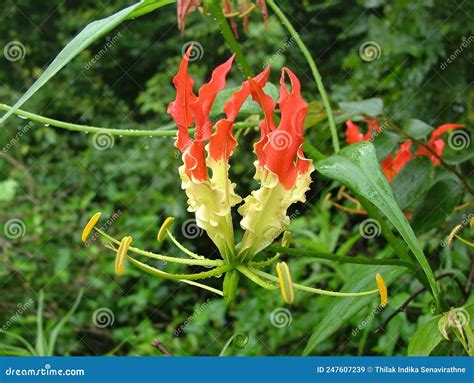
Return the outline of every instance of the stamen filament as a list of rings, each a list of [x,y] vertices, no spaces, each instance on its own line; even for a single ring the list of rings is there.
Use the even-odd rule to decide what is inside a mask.
[[[248,268],[242,265],[239,265],[235,268],[239,271],[249,279],[258,285],[266,289],[270,290],[274,290],[279,288],[279,286],[277,285],[271,284],[260,278],[255,271]],[[278,278],[277,281],[278,283]]]
[[[351,293],[338,292],[313,288],[302,285],[296,283],[292,283],[293,287],[296,289],[316,294],[321,295],[341,297],[348,297],[365,296],[374,294],[379,293],[379,289],[372,290],[368,291]],[[253,272],[258,275],[266,278],[272,281],[278,282],[278,278],[272,275],[256,269],[252,269],[252,273]]]
[[[206,285],[190,280],[188,280],[182,279],[178,281],[201,288],[210,291],[218,295],[223,296],[223,292],[222,291]]]
[[[474,247],[474,243],[467,240],[456,234],[455,236],[454,234],[455,237],[465,244],[471,247]]]
[[[197,260],[198,259],[189,259],[173,257],[157,254],[137,248],[133,247],[129,247],[129,251],[155,259],[163,261],[181,264],[191,265],[206,266],[222,266],[224,263],[220,260],[211,260],[206,258]],[[107,239],[113,243],[120,245],[120,241],[112,237],[100,229],[94,227],[94,229]]]
[[[192,258],[197,259],[206,259],[206,258],[191,251],[183,246],[172,234],[169,230],[166,230],[167,234],[171,240],[175,245],[177,247],[184,253]]]
[[[278,253],[276,255],[268,259],[263,261],[251,262],[248,264],[252,267],[259,268],[271,265],[280,258],[282,254]]]
[[[137,260],[130,256],[128,256],[129,261],[138,268],[148,273],[165,279],[176,280],[189,280],[204,279],[212,277],[216,277],[221,275],[229,270],[231,266],[226,264],[217,267],[211,270],[199,273],[191,274],[174,274],[165,272],[148,265]]]

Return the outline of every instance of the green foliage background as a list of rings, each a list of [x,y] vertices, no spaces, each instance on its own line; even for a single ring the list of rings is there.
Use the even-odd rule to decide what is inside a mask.
[[[107,230],[118,237],[131,234],[140,247],[173,254],[174,248],[156,243],[156,231],[166,216],[176,216],[175,233],[190,248],[205,255],[214,251],[205,235],[187,241],[181,232],[182,224],[192,217],[186,210],[186,199],[176,172],[181,160],[170,138],[116,137],[113,148],[101,151],[93,147],[91,135],[64,131],[34,123],[0,159],[0,222],[15,218],[24,221],[27,234],[14,240],[1,236],[0,275],[0,324],[11,323],[18,306],[32,299],[37,302],[39,289],[44,289],[46,329],[69,310],[81,287],[86,288],[82,302],[60,335],[55,355],[160,355],[150,344],[155,337],[174,355],[217,355],[232,334],[247,331],[250,343],[243,349],[230,346],[229,355],[301,355],[315,327],[331,314],[343,317],[345,309],[358,303],[355,297],[333,313],[338,299],[299,294],[291,311],[292,324],[280,328],[271,324],[270,314],[284,305],[278,292],[266,292],[244,281],[240,287],[237,303],[228,309],[223,300],[189,286],[161,280],[129,267],[120,279],[113,274],[113,254],[97,242],[87,249],[80,242],[81,229],[93,212],[102,211],[105,216],[119,215]],[[434,126],[448,122],[473,124],[473,49],[471,45],[443,70],[442,65],[470,34],[474,6],[468,2],[360,0],[353,2],[329,1],[280,2],[317,62],[333,104],[376,97],[384,100],[384,113],[405,128],[413,117]],[[202,59],[193,62],[189,70],[199,85],[208,78],[211,69],[230,55],[222,36],[210,17],[197,12],[189,16],[185,36],[181,37],[176,25],[175,6],[169,6],[141,18],[127,22],[80,54],[22,108],[61,120],[110,128],[154,129],[170,122],[165,110],[175,94],[170,79],[175,74],[184,42],[196,40],[205,48]],[[0,101],[11,105],[31,84],[63,46],[88,22],[112,14],[125,5],[121,2],[31,1],[15,2],[7,0],[1,9],[0,42],[19,41],[26,47],[26,57],[14,63],[2,58],[0,70]],[[390,323],[385,332],[374,332],[381,322],[420,285],[407,273],[393,279],[390,308],[366,322],[378,302],[370,300],[334,332],[317,329],[321,334],[312,355],[406,355],[408,343],[419,325],[431,318],[431,297],[426,293]],[[241,31],[239,40],[252,68],[257,71],[270,61],[272,68],[272,82],[277,83],[280,68],[286,64],[302,79],[306,100],[315,102],[307,140],[324,153],[331,153],[329,129],[321,116],[320,101],[304,58],[274,15],[265,30],[259,14],[252,15],[249,34]],[[362,218],[326,208],[322,199],[333,184],[316,177],[307,205],[294,207],[295,217],[291,227],[296,243],[316,250],[334,252],[349,239],[356,239],[348,254],[372,257],[390,251],[382,237],[372,240],[356,238]],[[469,200],[456,183],[448,189],[446,213],[436,227],[423,228],[418,234],[436,274],[455,271],[464,283],[470,261],[468,248],[456,241],[452,247],[439,246],[452,227],[471,211],[452,211],[455,205]],[[300,258],[288,261],[295,281],[337,291],[379,271],[376,266],[355,266]],[[254,188],[251,143],[259,135],[251,128],[240,136],[240,145],[232,159],[232,175],[242,196]],[[33,306],[6,327],[32,341],[36,335],[36,315]],[[28,122],[13,116],[0,130],[3,146],[12,141]],[[376,41],[381,47],[380,59],[368,63],[360,59],[359,48],[365,41]],[[101,329],[93,324],[93,312],[106,307],[114,313],[114,324]],[[462,298],[455,281],[444,280],[441,293],[455,307]],[[434,354],[463,354],[460,345],[442,343]],[[459,165],[468,182],[472,182],[472,163],[464,162]],[[235,67],[228,84],[235,87],[244,77]],[[93,64],[91,60],[113,38],[118,40]],[[447,172],[437,168],[436,179],[452,179]],[[0,343],[16,344],[13,338],[0,334]],[[183,268],[167,264],[166,269],[175,273]],[[386,274],[397,275],[395,268],[386,267]],[[339,123],[340,137],[343,141],[343,123]],[[218,287],[222,281],[211,282]]]

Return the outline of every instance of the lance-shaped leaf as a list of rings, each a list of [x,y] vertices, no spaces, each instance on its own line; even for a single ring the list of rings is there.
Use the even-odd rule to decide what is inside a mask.
[[[163,6],[176,2],[173,0],[143,0],[107,17],[93,22],[89,24],[73,39],[65,46],[48,67],[29,89],[0,120],[0,125],[19,108],[68,63],[96,40],[110,31],[119,25],[125,20],[141,16]]]
[[[363,196],[372,202],[387,218],[399,232],[414,255],[427,278],[434,298],[438,308],[440,307],[439,292],[432,270],[409,223],[398,205],[395,199],[388,181],[382,173],[376,157],[375,147],[369,142],[362,142],[346,147],[337,154],[316,163],[316,168],[322,175],[339,181],[351,189],[356,193]]]

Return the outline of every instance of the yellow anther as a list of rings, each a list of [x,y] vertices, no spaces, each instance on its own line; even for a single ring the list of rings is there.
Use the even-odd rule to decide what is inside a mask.
[[[160,241],[161,241],[166,237],[167,231],[170,226],[174,221],[174,217],[167,217],[160,228],[157,235],[157,240]]]
[[[470,220],[470,228],[473,228],[474,226],[474,218],[473,216]]]
[[[81,240],[85,243],[90,233],[100,218],[101,214],[99,211],[97,214],[96,212],[88,222],[84,228],[81,236]]]
[[[462,229],[462,225],[460,224],[456,226],[455,226],[448,236],[447,239],[447,240],[448,245],[451,245],[452,241],[453,240],[455,235]]]
[[[377,274],[376,277],[376,281],[378,288],[380,296],[380,306],[382,307],[386,307],[388,302],[388,298],[387,287],[384,280],[381,275],[382,274]]]
[[[290,272],[288,266],[285,262],[281,262],[276,265],[276,269],[278,277],[281,292],[283,299],[287,303],[292,304],[294,301],[294,293],[292,281]]]
[[[124,264],[128,249],[133,239],[131,236],[125,236],[121,241],[118,249],[116,254],[115,267],[115,273],[118,275],[122,275],[124,271]]]

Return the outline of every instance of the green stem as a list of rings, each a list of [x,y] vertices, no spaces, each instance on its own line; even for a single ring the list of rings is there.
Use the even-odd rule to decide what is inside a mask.
[[[239,44],[235,38],[234,34],[222,10],[221,1],[219,0],[208,0],[207,3],[211,12],[213,16],[216,20],[225,40],[229,46],[232,52],[236,53],[236,60],[240,69],[241,69],[245,76],[248,77],[252,76],[252,71],[247,61],[240,48]]]
[[[250,269],[242,265],[239,265],[235,268],[253,282],[262,287],[269,290],[273,290],[278,289],[278,285],[270,284],[266,282],[266,281],[262,279],[254,272]]]
[[[204,258],[200,259],[195,259],[179,258],[161,255],[130,246],[129,251],[155,259],[168,262],[190,265],[207,266],[223,266],[223,261],[219,260],[212,260]],[[109,235],[96,227],[94,229],[107,239],[117,245],[120,245],[120,241]]]
[[[112,135],[129,136],[147,136],[170,137],[175,137],[177,133],[176,129],[164,130],[169,126],[174,126],[174,124],[166,126],[162,129],[148,130],[118,129],[114,129],[76,124],[66,122],[46,117],[19,109],[16,109],[13,114],[25,117],[30,120],[55,127],[72,131],[76,131],[88,133],[104,133]],[[258,121],[247,121],[245,122],[239,122],[234,124],[234,129],[242,129],[258,125]],[[0,104],[0,110],[8,111],[14,108],[5,104]],[[191,134],[195,129],[190,129]]]
[[[148,273],[165,279],[176,280],[189,280],[204,279],[212,277],[217,277],[228,271],[232,267],[227,264],[220,266],[208,271],[192,274],[171,274],[155,268],[139,261],[130,256],[127,256],[129,261],[135,266],[140,269]]]
[[[292,283],[293,287],[296,289],[316,294],[321,295],[340,297],[354,297],[371,295],[379,292],[379,290],[377,289],[362,292],[348,293],[338,292],[313,288],[302,285],[296,283]],[[253,272],[258,275],[266,278],[272,281],[279,282],[278,278],[272,275],[256,269],[252,269]]]
[[[284,247],[274,244],[267,247],[267,250],[284,254],[305,257],[310,257],[322,259],[330,260],[341,263],[361,264],[374,265],[389,265],[400,266],[408,268],[412,268],[412,265],[406,262],[396,259],[373,259],[362,257],[353,257],[322,252],[304,249],[296,249]]]
[[[332,137],[332,142],[335,154],[340,150],[340,146],[333,114],[327,94],[322,81],[321,76],[317,68],[316,64],[307,48],[297,32],[294,28],[289,20],[276,4],[273,0],[267,0],[266,2],[279,18],[297,44],[307,61],[311,70],[319,92],[320,94],[327,114]]]

